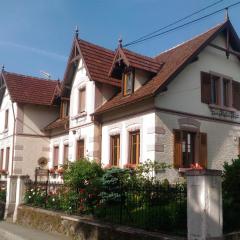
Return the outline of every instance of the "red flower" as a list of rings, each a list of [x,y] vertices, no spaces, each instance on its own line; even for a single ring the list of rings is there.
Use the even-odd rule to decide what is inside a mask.
[[[50,174],[55,174],[55,168],[50,168],[49,171]]]
[[[0,174],[5,175],[9,174],[8,173],[5,169],[1,169],[0,172]]]
[[[57,169],[57,173],[61,175],[62,173],[63,175],[64,169],[61,167]]]
[[[80,189],[79,191],[80,193],[84,193],[85,191],[85,189]]]
[[[194,163],[196,164],[192,164],[189,166],[193,169],[197,169],[200,170],[204,168],[198,163]]]
[[[135,164],[128,163],[124,165],[124,168],[127,168],[132,170],[136,168],[136,164]]]

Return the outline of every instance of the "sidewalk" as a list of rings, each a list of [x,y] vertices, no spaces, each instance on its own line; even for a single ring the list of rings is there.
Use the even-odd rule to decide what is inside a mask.
[[[38,230],[36,230],[18,225],[12,223],[4,222],[6,221],[1,221],[0,224],[0,239],[3,240],[69,240],[71,239],[64,236],[56,234],[52,234],[43,232]]]

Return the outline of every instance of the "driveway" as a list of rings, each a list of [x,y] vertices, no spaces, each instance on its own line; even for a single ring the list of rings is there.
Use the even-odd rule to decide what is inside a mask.
[[[52,234],[43,232],[38,230],[36,230],[18,225],[12,223],[8,223],[8,222],[3,221],[1,222],[0,223],[0,239],[3,240],[69,240],[71,239],[64,236],[56,234]]]

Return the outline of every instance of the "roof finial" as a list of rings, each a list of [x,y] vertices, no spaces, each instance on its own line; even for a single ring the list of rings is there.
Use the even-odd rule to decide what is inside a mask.
[[[225,9],[225,20],[228,21],[229,19],[228,7],[226,8]]]
[[[118,42],[118,47],[121,48],[122,48],[122,41],[123,41],[121,36],[120,35]]]
[[[76,24],[75,33],[75,38],[78,39],[79,29],[77,25]]]
[[[5,70],[5,67],[3,63],[2,65],[2,72],[6,71]]]

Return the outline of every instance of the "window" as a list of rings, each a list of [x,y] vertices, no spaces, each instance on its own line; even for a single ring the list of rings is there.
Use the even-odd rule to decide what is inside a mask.
[[[6,149],[6,153],[5,166],[5,170],[8,171],[9,165],[9,161],[10,151],[10,147],[7,147]]]
[[[68,115],[69,109],[69,101],[65,100],[64,99],[61,103],[60,118],[64,118],[68,116],[69,114]]]
[[[114,135],[116,136],[111,136],[110,138],[110,142],[111,148],[110,146],[111,151],[110,153],[111,155],[110,160],[110,164],[113,166],[117,166],[119,165],[120,153],[120,135]]]
[[[0,158],[0,169],[3,169],[3,165],[4,155],[4,149],[1,149]]]
[[[53,167],[58,167],[59,159],[59,147],[58,146],[54,146],[53,161]]]
[[[129,144],[130,149],[129,154],[130,154],[129,159],[129,163],[132,164],[136,165],[139,164],[140,148],[140,131],[138,130],[139,131],[130,132],[129,137]]]
[[[69,149],[69,145],[67,144],[64,145],[63,159],[64,164],[67,164],[68,158]]]
[[[185,169],[186,168],[192,165],[190,164],[195,164],[196,159],[195,158],[195,143],[196,133],[189,132],[183,131],[182,134],[182,165]]]
[[[131,94],[133,92],[133,88],[134,74],[132,71],[130,71],[123,74],[123,95],[125,96]]]
[[[231,78],[225,77],[220,75],[203,72],[201,72],[201,101],[204,103],[215,105],[221,108],[231,108],[233,107],[240,111],[240,83],[235,81],[231,80]]]
[[[8,108],[5,112],[5,119],[4,128],[5,130],[8,129],[9,113],[9,112]]]
[[[206,168],[207,166],[207,134],[205,133],[194,132],[179,130],[174,130],[174,167],[177,168],[190,168],[192,164],[199,163],[202,167]]]
[[[76,160],[80,160],[80,159],[84,158],[84,140],[78,140],[77,143],[77,151]]]
[[[81,113],[85,112],[86,108],[85,110],[85,102],[86,90],[85,88],[81,88],[80,90],[79,88],[79,101],[78,112]]]
[[[212,74],[211,78],[212,76],[211,81],[211,104],[221,105],[220,104],[220,93],[219,95],[220,91],[219,93],[220,87],[220,77],[216,76],[213,76]]]

